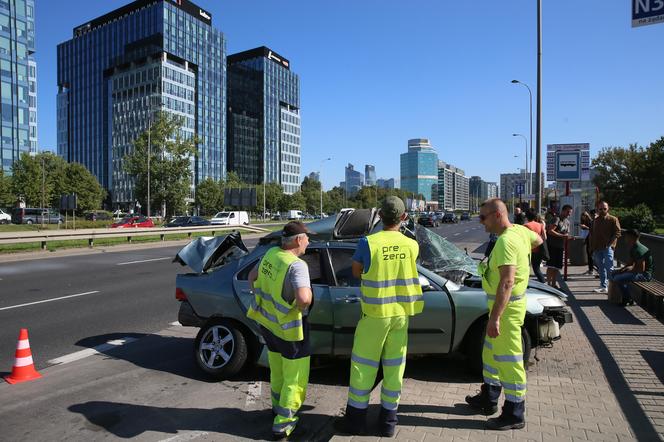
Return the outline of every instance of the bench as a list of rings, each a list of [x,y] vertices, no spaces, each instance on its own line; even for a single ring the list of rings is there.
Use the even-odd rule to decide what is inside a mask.
[[[633,295],[638,295],[632,299],[636,299],[639,305],[655,317],[659,319],[664,319],[664,283],[654,280],[646,282],[632,282],[630,289]]]

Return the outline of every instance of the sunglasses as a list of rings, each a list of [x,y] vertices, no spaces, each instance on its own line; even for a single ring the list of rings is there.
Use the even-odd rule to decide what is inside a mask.
[[[486,214],[480,214],[479,216],[479,220],[483,222],[484,221],[488,218],[488,216],[496,212],[496,210],[489,212]]]

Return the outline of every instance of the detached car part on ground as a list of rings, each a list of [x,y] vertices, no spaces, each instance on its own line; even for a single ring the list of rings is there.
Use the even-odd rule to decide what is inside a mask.
[[[268,249],[279,244],[280,232],[273,232],[262,239],[251,253],[247,250],[238,232],[229,235],[196,239],[179,251],[174,260],[193,269],[195,273],[179,274],[176,279],[176,297],[180,302],[178,318],[181,325],[201,328],[194,343],[194,357],[200,368],[214,377],[223,378],[237,374],[245,365],[257,362],[264,346],[256,323],[246,318],[246,311],[254,296],[249,289],[248,274]],[[473,371],[481,372],[481,356],[488,314],[486,293],[481,289],[481,280],[476,273],[476,262],[454,245],[430,230],[414,224],[411,219],[403,228],[404,233],[416,239],[421,247],[418,268],[424,299],[424,312],[410,319],[408,355],[425,355],[461,352],[465,354]],[[312,354],[333,357],[350,357],[355,329],[361,314],[360,301],[360,281],[352,276],[351,261],[358,238],[382,228],[376,209],[352,209],[308,225],[315,233],[303,258],[309,266],[314,302],[309,318],[311,334]],[[531,280],[527,292],[527,313],[522,333],[524,360],[528,360],[532,348],[550,345],[560,337],[560,327],[573,320],[565,304],[566,295],[555,289]]]

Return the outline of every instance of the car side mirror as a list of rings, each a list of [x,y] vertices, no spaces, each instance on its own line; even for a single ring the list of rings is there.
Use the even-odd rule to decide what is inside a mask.
[[[419,283],[421,287],[423,292],[430,291],[434,290],[434,288],[426,277],[422,275],[419,275]]]

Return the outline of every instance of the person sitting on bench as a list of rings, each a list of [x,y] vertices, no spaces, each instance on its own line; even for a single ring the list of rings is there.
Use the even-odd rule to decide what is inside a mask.
[[[630,249],[630,260],[628,264],[619,269],[613,271],[609,279],[618,285],[622,291],[622,305],[633,305],[634,303],[629,292],[628,283],[634,281],[648,281],[652,280],[653,260],[650,250],[645,246],[639,242],[640,233],[635,229],[628,229],[623,234],[625,238],[627,245]]]

